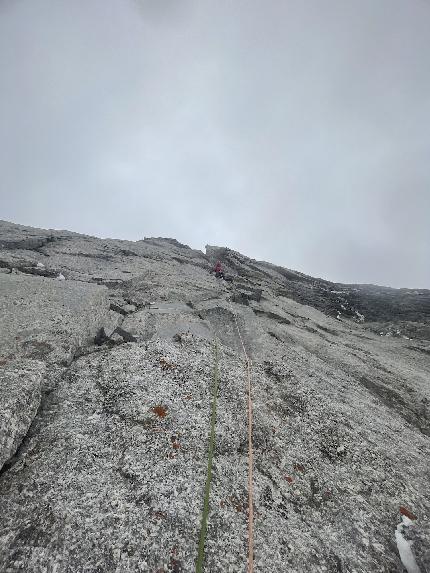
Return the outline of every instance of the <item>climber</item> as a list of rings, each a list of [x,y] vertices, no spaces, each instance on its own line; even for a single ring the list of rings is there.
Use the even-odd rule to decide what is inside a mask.
[[[214,269],[215,274],[216,278],[220,278],[225,279],[224,274],[222,270],[221,262],[219,261],[218,260]]]

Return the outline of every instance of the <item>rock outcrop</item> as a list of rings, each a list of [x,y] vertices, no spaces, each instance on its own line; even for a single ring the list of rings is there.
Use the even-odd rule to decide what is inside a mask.
[[[134,242],[90,237],[65,231],[40,230],[0,221],[0,570],[7,572],[125,572],[194,571],[206,474],[215,338],[220,342],[220,375],[214,468],[204,570],[214,572],[246,571],[247,513],[247,448],[246,375],[236,319],[251,359],[254,411],[255,571],[328,572],[402,572],[408,547],[421,573],[430,569],[430,410],[430,291],[332,283],[248,258],[228,249],[208,246],[203,254],[171,239],[155,238]],[[221,260],[228,281],[217,279],[210,272],[215,260]]]

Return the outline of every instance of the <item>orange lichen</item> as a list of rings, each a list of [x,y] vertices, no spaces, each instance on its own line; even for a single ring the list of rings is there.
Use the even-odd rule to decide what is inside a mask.
[[[158,405],[152,408],[152,412],[161,418],[165,418],[168,412],[167,408],[166,407],[161,405]]]

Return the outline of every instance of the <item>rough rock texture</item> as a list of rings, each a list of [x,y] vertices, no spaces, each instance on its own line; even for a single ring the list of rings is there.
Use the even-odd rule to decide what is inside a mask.
[[[0,310],[2,321],[2,328],[0,334],[0,360],[8,360],[19,357],[41,360],[46,360],[51,363],[60,363],[69,364],[77,350],[92,341],[96,332],[108,323],[109,311],[108,288],[75,281],[54,280],[43,277],[28,276],[23,274],[0,274]]]
[[[396,528],[410,544],[422,573],[430,568],[430,420],[430,292],[359,285],[338,285],[248,258],[224,248],[208,247],[205,255],[171,239],[156,238],[135,242],[97,239],[64,231],[46,231],[0,222],[0,464],[0,571],[75,572],[194,571],[206,472],[215,336],[220,345],[220,380],[213,481],[205,569],[211,572],[246,571],[247,487],[246,379],[241,345],[235,327],[235,314],[251,358],[254,408],[255,506],[255,572],[289,571],[404,572],[396,541]],[[217,258],[222,260],[228,282],[218,280],[209,272]]]
[[[0,369],[0,470],[6,462],[12,458],[20,445],[30,426],[40,405],[41,395],[41,385],[45,368],[43,364],[32,361],[14,361]]]

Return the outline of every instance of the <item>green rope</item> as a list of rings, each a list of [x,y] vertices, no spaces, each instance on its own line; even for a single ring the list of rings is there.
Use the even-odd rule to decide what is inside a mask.
[[[211,483],[213,458],[215,443],[215,430],[217,403],[218,385],[219,381],[218,348],[218,342],[215,338],[214,350],[215,354],[213,397],[212,403],[211,426],[208,453],[208,466],[203,509],[197,560],[196,563],[196,573],[202,573],[203,569],[205,542],[207,530],[207,523],[209,511],[209,502]]]

